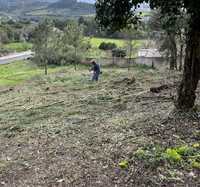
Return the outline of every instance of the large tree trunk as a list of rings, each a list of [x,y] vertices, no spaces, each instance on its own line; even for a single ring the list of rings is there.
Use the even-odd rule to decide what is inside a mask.
[[[186,51],[186,55],[185,60],[183,77],[182,81],[178,90],[178,98],[176,104],[177,109],[186,110],[190,109],[194,106],[196,97],[195,91],[196,91],[198,83],[200,76],[200,29],[198,23],[199,25],[200,18],[197,16],[191,18],[190,30],[188,34]]]

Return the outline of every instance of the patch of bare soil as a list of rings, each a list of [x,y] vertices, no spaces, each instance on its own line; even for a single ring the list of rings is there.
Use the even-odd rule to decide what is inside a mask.
[[[91,83],[79,75],[74,78],[64,73],[56,74],[46,78],[39,78],[1,94],[0,105],[0,186],[12,187],[43,186],[52,187],[56,186],[83,187],[106,187],[159,186],[200,186],[200,170],[181,167],[172,167],[165,164],[153,167],[147,165],[133,157],[134,153],[140,148],[151,145],[155,145],[164,148],[173,147],[186,144],[192,144],[200,141],[200,132],[199,113],[183,113],[173,112],[173,105],[177,83],[165,73],[154,70],[147,70],[143,71],[135,70],[129,76],[125,70],[107,70],[99,83]],[[162,85],[171,85],[154,93],[150,91],[151,87],[158,87]],[[128,160],[128,166],[123,169],[118,164],[123,160]],[[177,82],[180,76],[176,75]]]

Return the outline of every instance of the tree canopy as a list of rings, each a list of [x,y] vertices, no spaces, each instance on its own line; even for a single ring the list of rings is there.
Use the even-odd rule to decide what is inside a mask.
[[[129,24],[136,24],[139,19],[138,15],[136,14],[135,13],[135,9],[139,7],[141,3],[145,2],[149,4],[152,9],[157,8],[159,8],[163,14],[173,15],[172,18],[175,18],[174,14],[175,15],[180,15],[182,9],[186,9],[188,14],[189,14],[193,17],[197,18],[200,13],[200,1],[198,0],[165,0],[97,0],[96,3],[97,17],[96,17],[99,24],[105,26],[103,27],[109,28],[113,30],[117,30],[121,29],[125,27]],[[196,23],[196,26],[198,26],[198,23]]]

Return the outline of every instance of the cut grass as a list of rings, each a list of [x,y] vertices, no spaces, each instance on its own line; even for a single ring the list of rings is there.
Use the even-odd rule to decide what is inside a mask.
[[[175,165],[163,164],[157,156],[159,149],[153,148],[176,148],[182,145],[194,145],[196,150],[200,144],[194,140],[200,139],[196,133],[199,128],[199,122],[188,121],[166,118],[173,108],[173,103],[170,96],[175,92],[175,88],[171,88],[155,95],[148,90],[152,85],[173,84],[174,77],[169,77],[168,73],[137,66],[130,69],[111,68],[104,68],[99,83],[92,83],[88,80],[86,68],[80,66],[76,72],[72,66],[53,68],[51,71],[60,71],[44,76],[38,76],[23,85],[17,86],[8,93],[1,93],[0,102],[0,148],[1,152],[0,159],[0,178],[4,186],[34,186],[38,184],[42,186],[114,186],[150,186],[163,186],[169,184],[173,186],[183,186],[187,183],[189,173],[193,171],[195,177],[190,179],[191,186],[198,186],[199,182],[198,173],[184,166],[179,168]],[[9,73],[14,75],[14,69],[28,71],[35,67],[17,63],[11,64],[12,68],[4,72],[5,77]],[[136,150],[140,157],[147,156],[146,160],[141,161],[133,156]],[[192,160],[192,167],[199,169],[199,160]],[[129,81],[134,76],[136,81],[130,85]],[[171,174],[177,171],[177,181]],[[187,148],[183,147],[177,151],[186,152]],[[147,168],[144,161],[148,162]]]

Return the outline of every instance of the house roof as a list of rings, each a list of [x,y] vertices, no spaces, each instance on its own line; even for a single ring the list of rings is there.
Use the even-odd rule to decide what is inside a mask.
[[[159,49],[152,48],[148,48],[150,49],[140,49],[138,52],[138,56],[141,57],[146,57],[153,58],[151,57],[158,58],[162,57],[162,56],[158,50]]]

